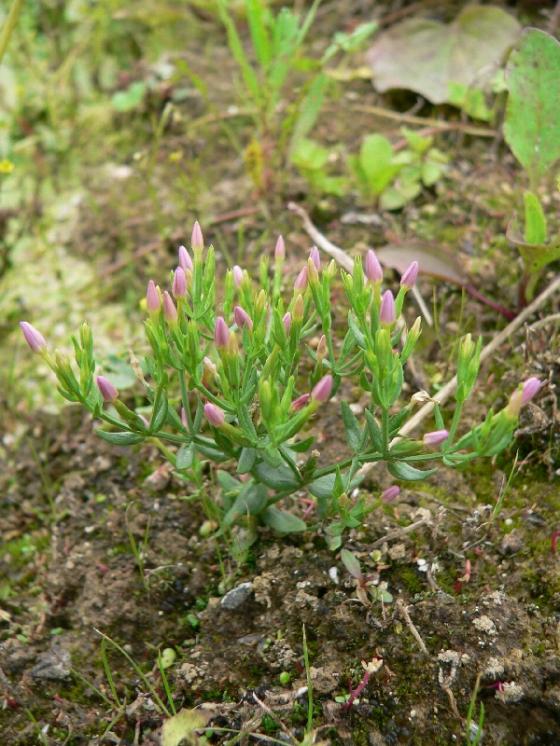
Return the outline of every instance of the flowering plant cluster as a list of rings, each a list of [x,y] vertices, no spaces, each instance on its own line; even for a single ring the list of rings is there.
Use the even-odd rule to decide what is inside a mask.
[[[503,450],[512,439],[521,407],[538,392],[541,383],[532,378],[513,393],[506,407],[498,412],[489,411],[484,421],[464,434],[458,434],[464,404],[472,392],[479,369],[480,346],[467,335],[458,342],[457,377],[454,412],[448,425],[437,405],[435,409],[435,429],[417,440],[398,436],[418,401],[418,394],[405,404],[400,402],[405,364],[415,349],[421,330],[420,317],[408,329],[402,317],[403,302],[416,280],[419,265],[414,261],[402,277],[397,295],[382,287],[383,272],[374,252],[369,250],[364,261],[356,260],[351,274],[342,271],[342,283],[348,303],[347,320],[334,318],[330,289],[338,273],[334,261],[323,267],[317,247],[312,250],[291,288],[286,289],[284,240],[278,238],[273,258],[262,259],[257,282],[237,265],[227,272],[217,301],[215,254],[211,245],[205,252],[202,232],[197,222],[192,232],[191,252],[180,246],[177,267],[170,278],[170,290],[163,290],[150,280],[146,296],[147,319],[145,326],[149,350],[136,373],[149,401],[149,418],[128,405],[107,377],[96,374],[92,335],[87,323],[73,339],[75,366],[64,353],[49,350],[41,334],[27,322],[20,324],[30,348],[41,355],[54,372],[63,398],[80,403],[104,424],[96,433],[115,445],[133,445],[149,439],[158,443],[178,474],[189,480],[202,460],[235,463],[236,474],[220,470],[216,473],[223,492],[212,506],[222,531],[239,522],[253,530],[259,522],[283,534],[306,529],[311,521],[323,523],[331,546],[338,547],[345,528],[358,526],[376,502],[354,492],[363,465],[383,461],[396,480],[421,480],[432,475],[438,462],[456,468],[477,457],[491,457]],[[324,464],[309,427],[318,410],[337,394],[340,399],[339,458]],[[358,419],[345,399],[351,383],[369,398],[362,415]],[[396,484],[382,496],[389,501],[399,493]]]

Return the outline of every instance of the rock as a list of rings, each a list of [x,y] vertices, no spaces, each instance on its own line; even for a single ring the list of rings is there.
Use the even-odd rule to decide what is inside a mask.
[[[60,640],[54,640],[49,650],[42,653],[38,656],[37,662],[31,670],[32,677],[39,680],[65,681],[70,675],[71,671],[71,657],[69,651],[64,648]]]
[[[522,538],[514,531],[513,531],[505,535],[501,543],[500,549],[501,553],[507,555],[511,555],[516,553],[522,548],[523,544]]]
[[[232,589],[223,596],[220,602],[221,608],[228,610],[235,610],[242,606],[249,598],[253,591],[253,586],[251,582],[245,582]]]

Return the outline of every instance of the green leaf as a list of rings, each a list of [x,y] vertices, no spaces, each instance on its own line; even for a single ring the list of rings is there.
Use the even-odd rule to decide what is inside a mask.
[[[155,398],[150,425],[150,430],[153,432],[158,432],[165,423],[167,417],[168,407],[167,395],[164,387],[160,387],[157,391]]]
[[[137,444],[143,441],[145,436],[137,433],[127,432],[111,432],[99,429],[96,429],[96,434],[104,440],[114,445],[119,445],[121,446]]]
[[[136,81],[129,86],[126,90],[117,92],[112,96],[111,103],[114,110],[122,113],[130,111],[137,108],[143,100],[146,92],[146,84],[141,81]]]
[[[504,125],[504,136],[514,154],[529,175],[531,185],[534,190],[541,180],[560,158],[560,119],[558,115],[558,106],[560,99],[560,45],[556,39],[542,31],[529,28],[523,35],[519,45],[510,56],[506,72],[506,81],[509,92]]]
[[[380,134],[373,134],[364,138],[360,151],[358,164],[368,193],[374,196],[381,194],[390,183],[398,172],[400,167],[393,162],[393,149],[389,140]]]
[[[541,203],[537,195],[527,190],[524,194],[525,221],[524,232],[524,237],[525,243],[535,245],[544,244],[548,241],[547,230],[547,223]]]
[[[437,471],[435,468],[426,470],[422,470],[412,466],[404,462],[394,462],[388,464],[388,471],[394,476],[399,479],[407,481],[417,481],[426,479]]]
[[[354,452],[358,452],[361,448],[363,437],[362,431],[355,416],[352,412],[347,402],[343,401],[341,403],[341,411],[343,422],[346,432],[347,440],[350,447]]]
[[[300,518],[290,513],[271,506],[264,511],[262,515],[263,522],[268,526],[279,533],[283,534],[301,532],[307,530],[307,524]]]
[[[468,88],[481,88],[485,76],[496,69],[506,52],[515,43],[521,27],[513,16],[497,7],[472,4],[462,9],[451,24],[444,24],[438,21],[417,16],[393,25],[375,39],[367,58],[373,72],[373,83],[380,93],[394,88],[412,90],[422,95],[435,104],[449,102],[449,88],[451,83],[459,84]]]
[[[331,497],[333,493],[335,481],[335,473],[320,477],[312,482],[308,487],[309,492],[316,497],[320,499],[325,499]]]
[[[308,170],[312,171],[319,170],[325,167],[328,161],[330,153],[328,149],[322,146],[313,140],[303,138],[298,140],[292,153],[291,159],[293,164],[297,167],[303,170]]]
[[[192,443],[188,444],[182,445],[176,455],[176,467],[178,470],[182,470],[191,468],[193,462],[195,450],[194,445]]]
[[[217,480],[221,487],[224,492],[236,492],[240,490],[243,485],[243,483],[235,478],[227,472],[222,470],[218,470],[216,474]]]
[[[314,443],[315,439],[312,435],[311,437],[305,439],[301,441],[295,442],[291,442],[289,445],[289,449],[296,452],[300,453],[308,451]]]
[[[342,548],[340,555],[341,560],[345,567],[348,571],[355,579],[359,579],[363,577],[360,562],[354,554],[348,550]]]
[[[258,477],[263,483],[272,488],[278,490],[291,490],[295,489],[299,486],[299,482],[290,468],[282,465],[277,467],[273,467],[263,462],[256,465],[255,471]]]
[[[257,453],[255,449],[246,447],[242,449],[238,462],[237,473],[242,474],[249,473],[252,469],[255,462]]]
[[[238,517],[246,515],[254,516],[259,515],[266,506],[268,498],[266,488],[262,485],[256,485],[253,483],[248,483],[243,486],[233,504],[224,517],[224,524],[227,526],[231,525]]]
[[[161,738],[161,746],[181,746],[183,743],[186,746],[196,746],[202,743],[195,732],[204,728],[209,721],[209,715],[197,710],[190,710],[182,709],[175,715],[164,722],[162,727]]]

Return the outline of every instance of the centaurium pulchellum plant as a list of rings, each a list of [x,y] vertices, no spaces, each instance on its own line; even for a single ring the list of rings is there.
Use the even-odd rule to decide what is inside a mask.
[[[226,272],[221,297],[217,301],[215,253],[211,245],[205,252],[203,234],[197,222],[192,232],[191,253],[183,245],[166,291],[150,280],[145,298],[147,350],[139,378],[149,405],[149,418],[128,406],[108,378],[96,373],[92,334],[86,323],[73,339],[75,366],[66,354],[50,351],[43,336],[27,322],[20,324],[29,348],[42,356],[58,378],[58,390],[68,401],[81,403],[102,424],[96,433],[110,443],[127,446],[155,440],[180,476],[189,480],[194,464],[205,460],[230,467],[216,472],[222,495],[214,502],[222,531],[240,522],[252,530],[261,523],[281,533],[303,531],[312,525],[323,525],[331,546],[338,547],[345,528],[358,526],[378,502],[354,491],[363,465],[383,461],[396,481],[424,480],[436,471],[438,463],[457,468],[478,457],[493,457],[511,442],[521,407],[536,395],[542,383],[533,377],[513,393],[506,407],[497,412],[490,410],[482,423],[459,435],[462,409],[472,392],[478,374],[481,345],[467,335],[458,342],[456,403],[449,424],[438,406],[435,410],[435,429],[419,439],[398,437],[417,401],[401,402],[405,365],[414,350],[421,332],[420,317],[408,329],[401,314],[407,294],[417,281],[418,265],[415,261],[402,276],[397,295],[382,287],[383,273],[374,251],[368,251],[364,262],[356,260],[351,274],[341,272],[348,305],[335,326],[331,287],[338,273],[334,261],[324,267],[315,247],[290,288],[284,273],[286,252],[283,239],[279,237],[272,259],[262,258],[257,281],[238,266]],[[334,461],[325,463],[316,449],[312,424],[320,411],[335,394],[340,401],[340,444],[336,444]],[[369,401],[358,419],[345,398],[352,385],[360,387]],[[386,502],[398,495],[396,485],[380,497]]]

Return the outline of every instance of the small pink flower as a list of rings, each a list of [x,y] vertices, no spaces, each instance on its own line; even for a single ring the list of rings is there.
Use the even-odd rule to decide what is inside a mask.
[[[400,487],[396,485],[392,485],[383,491],[381,495],[381,501],[388,503],[394,501],[400,494]]]
[[[225,415],[223,410],[215,404],[209,402],[204,405],[204,413],[209,423],[215,427],[220,427],[224,425],[225,421]]]
[[[118,398],[118,392],[114,385],[104,376],[96,376],[96,383],[101,394],[105,402],[110,403],[114,401]]]
[[[298,411],[302,409],[309,403],[311,396],[309,393],[304,393],[293,401],[290,408],[294,411]]]
[[[287,335],[289,335],[291,329],[292,321],[292,316],[290,312],[286,312],[282,319],[283,323],[284,329]]]
[[[175,271],[173,280],[172,289],[173,294],[175,298],[180,298],[186,296],[186,275],[184,270],[182,266],[179,266]]]
[[[315,246],[313,246],[310,252],[309,258],[311,259],[314,265],[318,272],[320,270],[321,266],[320,254],[318,248]]]
[[[448,430],[443,429],[426,433],[423,437],[423,441],[426,446],[435,446],[440,444],[444,442],[449,436]]]
[[[365,273],[368,280],[373,283],[382,281],[383,277],[383,270],[374,251],[371,249],[367,251],[365,262]]]
[[[185,409],[184,407],[181,407],[180,414],[181,422],[184,428],[188,430],[188,421]]]
[[[146,295],[146,302],[149,313],[155,313],[159,311],[161,303],[160,292],[152,279],[148,283]]]
[[[306,264],[301,270],[298,275],[295,281],[294,286],[294,290],[299,291],[303,291],[306,289],[308,281],[308,268]]]
[[[170,295],[167,291],[164,291],[163,296],[163,309],[164,315],[167,321],[171,324],[176,323],[178,318],[177,310],[173,301]]]
[[[235,265],[232,270],[234,283],[237,288],[240,287],[241,284],[243,280],[243,271],[239,265]]]
[[[387,290],[382,296],[380,314],[380,320],[382,324],[392,324],[395,320],[395,304],[393,295],[391,291]]]
[[[313,389],[311,393],[311,398],[315,401],[321,403],[326,402],[330,398],[333,386],[333,379],[332,375],[328,374],[323,376]]]
[[[253,330],[253,322],[247,312],[240,306],[235,306],[234,311],[234,318],[235,322],[240,329],[246,326],[249,330]]]
[[[189,271],[193,272],[193,263],[188,251],[184,245],[181,245],[178,250],[179,264],[185,272]]]
[[[276,262],[284,261],[286,253],[285,248],[285,243],[281,234],[277,240],[274,254]]]
[[[200,226],[198,222],[199,221],[195,221],[192,231],[191,240],[191,245],[193,249],[201,250],[204,246],[203,234]]]
[[[230,336],[230,332],[228,327],[223,317],[219,316],[216,320],[214,338],[215,343],[217,347],[221,348],[225,348],[228,344]]]
[[[23,335],[28,345],[33,352],[38,353],[46,348],[46,341],[42,334],[32,325],[28,322],[22,321],[20,325]]]
[[[522,405],[524,405],[531,401],[541,388],[543,384],[539,379],[535,377],[531,377],[524,382],[522,392]]]
[[[406,270],[401,277],[400,284],[403,287],[410,289],[415,285],[417,278],[419,269],[419,265],[417,261],[413,261]]]

